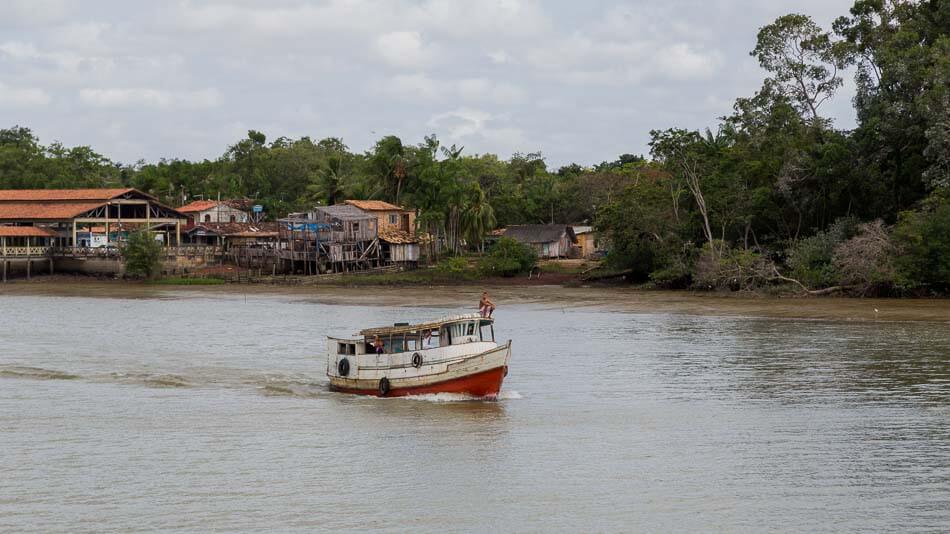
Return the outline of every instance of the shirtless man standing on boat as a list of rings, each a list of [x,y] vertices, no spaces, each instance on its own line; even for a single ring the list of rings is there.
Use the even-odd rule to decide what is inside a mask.
[[[496,307],[494,303],[489,299],[487,291],[484,291],[481,297],[479,304],[479,311],[482,317],[490,318],[492,314]]]

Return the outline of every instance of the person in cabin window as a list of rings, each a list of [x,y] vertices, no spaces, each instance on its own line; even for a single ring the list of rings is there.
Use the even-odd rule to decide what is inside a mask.
[[[376,354],[382,354],[384,351],[384,346],[380,336],[376,335],[374,339],[373,347],[374,347]]]
[[[490,318],[492,314],[496,307],[495,305],[489,298],[487,291],[483,291],[479,304],[479,311],[482,317]]]
[[[434,346],[433,341],[432,330],[426,330],[423,336],[422,343],[422,348],[425,349],[433,348]]]

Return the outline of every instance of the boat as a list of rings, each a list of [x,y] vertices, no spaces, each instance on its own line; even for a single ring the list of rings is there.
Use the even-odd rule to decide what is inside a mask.
[[[463,394],[475,397],[496,398],[507,373],[511,350],[511,341],[501,344],[495,342],[494,319],[474,313],[447,317],[421,324],[396,323],[392,326],[365,329],[351,338],[328,337],[327,372],[331,390],[339,392],[387,397],[445,393]],[[374,344],[377,338],[382,342],[382,352],[378,354]]]

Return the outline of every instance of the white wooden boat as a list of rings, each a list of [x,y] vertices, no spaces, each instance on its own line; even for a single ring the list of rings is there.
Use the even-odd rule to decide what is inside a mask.
[[[511,340],[501,345],[495,342],[493,319],[481,317],[478,313],[447,317],[439,320],[421,324],[398,323],[394,326],[365,329],[352,339],[328,337],[327,373],[332,391],[379,396],[400,396],[436,393],[457,393],[489,398],[497,396],[507,372],[511,351]],[[382,352],[378,353],[373,344],[378,335],[383,344]]]

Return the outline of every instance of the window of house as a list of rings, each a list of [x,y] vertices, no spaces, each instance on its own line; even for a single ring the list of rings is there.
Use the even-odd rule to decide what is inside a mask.
[[[398,215],[394,214],[390,214],[389,217],[389,224],[394,225],[398,224]]]
[[[230,217],[230,221],[231,223],[235,223],[236,221],[236,217],[235,215],[231,215]]]
[[[205,214],[204,218],[204,222],[209,223],[211,222],[211,215],[209,214]]]

